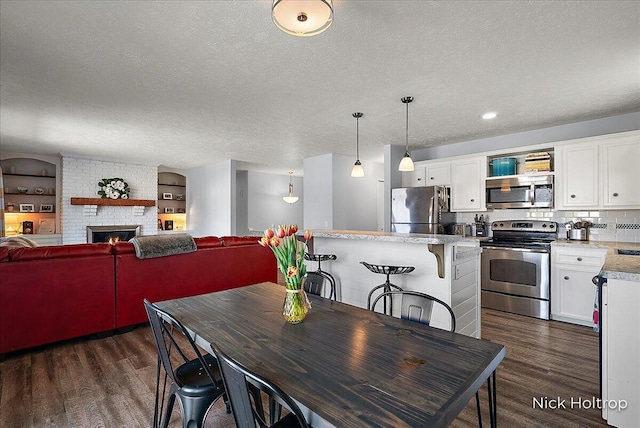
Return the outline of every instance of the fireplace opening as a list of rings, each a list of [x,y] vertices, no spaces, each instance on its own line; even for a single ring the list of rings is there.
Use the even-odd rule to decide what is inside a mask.
[[[87,243],[99,243],[103,242],[114,243],[120,241],[127,241],[139,235],[141,225],[114,225],[110,226],[87,226]]]

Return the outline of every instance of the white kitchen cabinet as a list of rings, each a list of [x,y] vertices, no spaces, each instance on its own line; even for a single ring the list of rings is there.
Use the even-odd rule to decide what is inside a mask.
[[[426,186],[425,173],[425,167],[420,167],[416,166],[413,172],[402,172],[402,183],[403,187],[417,187]]]
[[[596,288],[592,282],[592,278],[599,273],[604,263],[607,250],[606,248],[592,248],[579,244],[575,246],[558,246],[552,244],[551,273],[551,319],[588,326],[593,326],[592,316],[596,292]]]
[[[620,141],[614,141],[603,145],[601,150],[602,164],[604,173],[603,178],[603,195],[602,204],[606,207],[617,207],[640,206],[640,136],[630,140],[624,139]]]
[[[609,278],[602,290],[602,306],[601,310],[602,326],[602,357],[601,362],[602,398],[603,402],[609,405],[602,405],[602,417],[611,425],[622,428],[637,427],[640,420],[640,347],[640,286],[640,282]],[[626,403],[626,409],[613,408],[613,404],[622,403]]]
[[[557,166],[556,171],[556,208],[560,210],[583,209],[640,209],[640,188],[637,184],[640,180],[640,131],[625,132],[625,133],[594,137],[575,141],[568,144],[558,145],[555,149]]]
[[[556,167],[556,207],[560,209],[583,208],[596,208],[598,204],[598,159],[598,145],[570,144],[572,145],[557,147],[555,151],[559,167]]]
[[[451,163],[447,162],[448,163],[431,164],[427,165],[425,169],[425,180],[427,186],[449,186],[451,183]]]
[[[487,158],[483,156],[453,161],[451,165],[451,212],[476,211],[486,211],[485,199],[486,159]]]

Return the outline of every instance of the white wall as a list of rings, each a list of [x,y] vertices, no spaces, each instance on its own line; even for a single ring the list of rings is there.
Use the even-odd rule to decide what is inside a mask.
[[[385,145],[384,148],[384,231],[390,232],[391,228],[391,189],[402,187],[402,173],[398,170],[399,164],[405,152],[405,147],[393,145]],[[415,156],[411,156],[413,160],[416,160]]]
[[[282,198],[288,194],[289,176],[283,175],[253,172],[248,172],[248,232],[261,231],[269,227],[281,224],[297,224],[300,229],[304,229],[303,208],[307,202],[304,197],[304,181],[302,177],[291,177],[294,187],[293,192],[294,196],[298,196],[299,200],[293,204],[285,203]]]
[[[240,236],[244,236],[249,234],[248,217],[248,171],[236,171],[236,190],[235,194],[236,206],[236,234]]]
[[[311,158],[304,159],[303,164],[305,178],[304,183],[306,199],[304,209],[304,227],[311,229],[340,229],[363,230],[377,230],[378,216],[377,182],[383,178],[383,164],[369,163],[362,164],[365,171],[365,178],[354,178],[350,176],[353,165],[353,158],[337,154],[327,154]]]
[[[131,189],[130,199],[157,199],[157,167],[68,157],[62,157],[62,184],[61,191],[63,244],[86,243],[86,226],[93,225],[141,225],[141,235],[151,235],[157,233],[157,219],[155,207],[145,207],[143,216],[134,216],[132,207],[108,206],[98,206],[97,216],[85,216],[83,212],[83,206],[70,204],[70,197],[99,197],[97,193],[99,189],[98,183],[104,178],[121,177],[128,183]]]
[[[362,230],[374,231],[378,229],[378,205],[377,186],[378,180],[383,178],[383,164],[367,162],[363,165],[365,176],[361,178],[354,178],[350,176],[354,161],[352,157],[333,154],[333,229]]]
[[[307,197],[304,206],[303,217],[304,229],[333,229],[333,176],[330,172],[332,171],[332,153],[303,159],[304,181],[304,193]]]
[[[192,235],[197,237],[204,236],[222,236],[235,234],[235,218],[236,204],[235,197],[236,179],[235,160],[226,160],[218,163],[184,171],[187,178],[187,210],[189,221],[188,227],[192,231]]]

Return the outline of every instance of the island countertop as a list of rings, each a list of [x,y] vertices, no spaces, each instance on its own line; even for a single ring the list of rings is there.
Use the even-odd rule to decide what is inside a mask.
[[[621,255],[616,253],[617,249],[640,250],[640,244],[636,243],[623,242],[591,241],[575,241],[559,240],[552,243],[552,246],[557,246],[603,248],[607,249],[606,259],[601,271],[600,275],[606,278],[615,278],[624,280],[640,282],[640,256],[628,255]]]
[[[458,235],[454,235],[405,233],[397,233],[377,231],[337,230],[319,230],[312,230],[314,237],[347,239],[356,240],[363,240],[410,243],[433,244],[467,243],[473,246],[479,245],[479,241],[477,238],[465,237]]]

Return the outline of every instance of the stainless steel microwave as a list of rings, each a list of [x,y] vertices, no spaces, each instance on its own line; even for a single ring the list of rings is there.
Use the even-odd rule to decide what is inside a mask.
[[[546,208],[553,208],[553,175],[536,175],[534,176],[527,176],[506,178],[502,179],[497,177],[486,180],[486,207],[494,209],[523,208],[531,208],[535,207]]]

